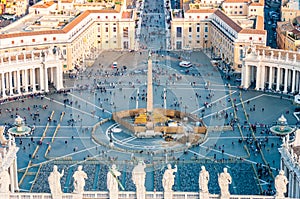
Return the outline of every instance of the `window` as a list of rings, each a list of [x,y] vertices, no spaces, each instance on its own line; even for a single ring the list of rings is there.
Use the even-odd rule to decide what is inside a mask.
[[[205,27],[205,32],[208,32],[208,27]]]
[[[193,16],[189,16],[189,19],[193,18],[191,17]]]
[[[209,16],[205,16],[205,19],[209,18],[207,17]]]
[[[128,27],[124,27],[123,30],[123,37],[128,38]]]
[[[98,19],[100,19],[100,16],[98,16]]]
[[[240,9],[241,8],[244,6],[240,5]]]
[[[35,39],[32,39],[32,42],[35,42]]]
[[[114,19],[116,19],[116,16],[113,16]]]
[[[104,17],[107,19],[108,19],[108,16]]]
[[[53,37],[53,41],[56,41],[56,37]]]
[[[116,27],[113,27],[113,32],[116,32]]]
[[[44,41],[47,41],[47,38],[44,38]]]
[[[182,27],[177,27],[176,30],[176,37],[182,37]]]
[[[200,42],[200,40],[197,40],[196,43],[199,44]]]
[[[192,27],[189,27],[188,31],[191,32],[192,32]]]
[[[259,37],[259,41],[263,40],[261,39],[263,38]]]
[[[23,43],[25,41],[21,40],[20,42]]]
[[[109,32],[109,30],[107,26],[105,29],[105,32]]]
[[[16,42],[12,41],[11,43],[14,44]]]
[[[197,16],[197,19],[200,19],[200,16]]]
[[[242,14],[244,12],[240,11],[239,14]]]
[[[200,32],[200,27],[198,27],[200,26],[196,27],[196,32]]]
[[[249,37],[249,40],[252,40],[252,37]]]

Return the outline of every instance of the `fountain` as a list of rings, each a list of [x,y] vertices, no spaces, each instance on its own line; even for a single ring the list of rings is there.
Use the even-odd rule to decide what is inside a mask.
[[[270,131],[276,135],[281,136],[285,136],[290,134],[294,132],[296,129],[289,126],[288,125],[287,120],[282,114],[281,117],[277,120],[277,124],[275,125],[270,128]]]
[[[25,126],[24,119],[19,116],[18,115],[16,119],[15,120],[14,126],[15,124],[15,126],[9,129],[8,128],[8,133],[14,136],[22,136],[26,135],[31,134],[31,128],[27,126]]]

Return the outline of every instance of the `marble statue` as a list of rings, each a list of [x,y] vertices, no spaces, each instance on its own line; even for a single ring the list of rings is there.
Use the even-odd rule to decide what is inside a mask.
[[[205,166],[201,166],[201,170],[199,176],[199,188],[200,192],[207,193],[209,192],[208,188],[209,176],[209,172],[206,170]]]
[[[59,173],[59,172],[56,165],[53,166],[53,170],[50,174],[48,178],[49,187],[52,195],[53,196],[56,198],[60,197],[58,196],[61,195],[62,195],[61,184],[60,180],[61,178],[64,174],[64,170],[63,169],[61,173]]]
[[[137,199],[145,199],[146,190],[145,185],[146,171],[145,173],[146,164],[142,161],[140,161],[134,168],[132,172],[132,178],[134,185],[135,183],[136,189],[136,193]]]
[[[167,170],[165,172],[163,176],[162,183],[163,187],[165,192],[172,192],[172,188],[174,184],[174,181],[175,175],[172,174],[175,172],[177,172],[177,166],[176,164],[174,169],[173,170],[171,164],[168,164],[167,166]]]
[[[276,198],[284,198],[284,195],[287,191],[287,187],[286,187],[288,183],[288,179],[287,178],[284,174],[284,171],[282,170],[280,170],[278,175],[276,176],[275,180]]]
[[[78,169],[73,175],[74,181],[74,193],[82,194],[84,192],[85,180],[88,178],[86,173],[83,171],[82,170],[82,166],[80,165],[79,164]]]
[[[113,164],[111,170],[110,168],[107,174],[107,187],[109,191],[109,198],[112,199],[118,199],[118,195],[119,191],[118,186],[118,178],[121,174],[117,169],[115,164]]]
[[[5,127],[4,126],[0,126],[0,141],[1,145],[6,145],[8,142],[4,135],[4,131]]]
[[[0,193],[8,193],[10,192],[9,187],[11,181],[10,180],[10,175],[7,170],[8,169],[3,169],[0,173]]]
[[[224,168],[222,173],[218,175],[218,181],[220,189],[220,194],[221,198],[230,198],[229,185],[230,184],[232,183],[232,179],[230,175],[227,171],[227,168]]]

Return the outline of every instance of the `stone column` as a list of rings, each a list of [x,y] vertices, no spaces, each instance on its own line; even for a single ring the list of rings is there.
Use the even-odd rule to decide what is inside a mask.
[[[32,86],[32,92],[36,92],[36,81],[35,68],[31,69],[31,74],[32,72],[31,76],[32,82],[31,80]]]
[[[28,71],[27,70],[29,69],[25,69],[24,71],[24,75],[23,79],[24,77],[24,83],[25,91],[27,94],[28,90]]]
[[[269,81],[268,79],[269,82],[268,89],[272,89],[273,77],[272,65],[271,67],[270,65],[269,70]]]
[[[266,70],[264,65],[262,65],[261,68],[260,73],[261,71],[260,79],[261,77],[260,84],[260,89],[262,89],[263,90],[265,86],[265,70]]]
[[[281,74],[281,70],[280,72],[281,68],[279,67],[277,67],[277,76],[276,80],[277,78],[276,83],[276,91],[280,91],[280,85],[281,81],[280,83],[281,77],[280,78]]]
[[[6,93],[5,78],[5,73],[1,73],[1,82],[2,86],[1,84],[2,93],[2,97],[5,98],[6,97]]]
[[[255,90],[259,90],[261,85],[261,67],[259,66],[255,67],[257,68],[256,73],[256,85]]]
[[[39,81],[39,85],[40,89],[38,90],[43,91],[44,89],[44,77],[45,79],[44,74],[45,74],[44,71],[44,64],[43,62],[40,66],[39,71],[39,79],[38,77]]]
[[[292,71],[292,84],[291,93],[294,93],[295,92],[295,88],[296,78],[295,80],[296,74],[295,75],[296,71],[294,68]]]
[[[300,71],[296,71],[296,77],[297,75],[296,82],[296,91],[300,92],[299,91],[299,86],[300,88],[299,81],[300,75]]]
[[[285,68],[284,82],[284,88],[283,93],[287,93],[288,79],[288,71],[290,70],[286,69]]]
[[[45,65],[44,72],[44,91],[47,92],[49,91],[48,86],[48,69]]]
[[[12,75],[13,75],[11,71],[8,73],[9,79],[9,89],[10,87],[9,93],[11,97],[13,94],[13,88]]]
[[[21,87],[20,80],[21,82],[20,77],[20,70],[17,70],[16,73],[17,89],[18,94],[19,94],[23,93],[21,91]]]
[[[56,81],[56,89],[59,90],[63,88],[63,79],[62,74],[63,74],[62,70],[62,66],[61,65],[57,65],[59,66],[56,66],[56,73],[55,77]]]
[[[242,85],[245,89],[249,88],[249,76],[251,75],[249,71],[249,66],[246,64],[242,69],[242,76],[243,74],[242,79]]]

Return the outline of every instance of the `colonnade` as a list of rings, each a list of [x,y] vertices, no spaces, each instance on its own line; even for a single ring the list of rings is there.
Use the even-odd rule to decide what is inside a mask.
[[[277,50],[272,50],[270,54],[267,55],[265,51],[255,51],[255,50],[248,54],[246,53],[243,61],[242,76],[242,82],[241,86],[246,89],[252,86],[257,90],[263,90],[267,89],[276,91],[280,91],[284,93],[299,93],[300,87],[300,63],[297,59],[300,55],[299,53],[295,52],[290,52],[286,53],[285,58],[281,58],[281,52],[276,52],[276,56],[274,56],[274,52],[272,52]]]
[[[300,198],[300,159],[296,154],[292,148],[291,146],[284,146],[278,150],[281,154],[281,169],[284,170],[286,176],[289,182],[287,186],[287,196],[291,198]]]
[[[59,57],[49,53],[35,53],[29,52],[29,59],[26,59],[26,54],[24,55],[25,59],[17,59],[18,55],[10,54],[6,54],[6,58],[1,57],[0,68],[0,98],[4,99],[10,97],[29,94],[29,93],[48,92],[49,90],[49,83],[53,85],[57,90],[63,89],[62,72],[62,62],[57,58]],[[6,62],[3,60],[7,60]]]

